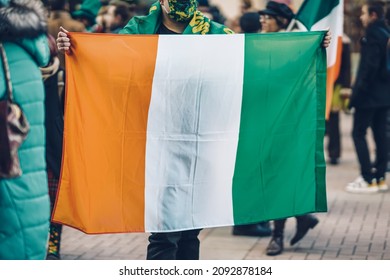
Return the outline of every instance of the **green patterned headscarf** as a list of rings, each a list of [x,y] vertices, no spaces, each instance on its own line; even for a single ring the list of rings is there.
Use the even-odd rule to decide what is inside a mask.
[[[197,0],[168,0],[170,11],[168,14],[169,17],[178,22],[188,22],[193,16],[197,9],[198,5]]]
[[[128,23],[120,32],[120,34],[156,34],[161,24],[162,20],[162,8],[159,2],[155,2],[151,7],[147,16],[136,16],[131,19]],[[201,35],[208,34],[230,34],[235,33],[225,26],[218,23],[212,21],[206,17],[199,11],[195,10],[193,14],[189,19],[188,25],[183,32],[183,34],[197,34]],[[188,2],[191,0],[183,0]]]

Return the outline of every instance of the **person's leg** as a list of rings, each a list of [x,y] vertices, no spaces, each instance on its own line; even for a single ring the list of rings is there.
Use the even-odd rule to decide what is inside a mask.
[[[278,220],[274,220],[274,225],[273,236],[283,237],[284,236],[284,232],[285,224],[287,220],[288,219],[282,219]]]
[[[301,240],[307,233],[309,230],[313,228],[317,225],[319,221],[314,215],[310,214],[305,214],[307,215],[297,216],[295,217],[297,221],[297,229],[296,233],[292,239],[291,238],[290,244],[291,246],[295,244]]]
[[[360,166],[362,178],[368,183],[371,183],[374,178],[372,171],[372,166],[370,158],[369,151],[366,139],[366,134],[367,130],[371,123],[373,115],[373,109],[356,109],[354,115],[353,130],[352,134],[355,147]]]
[[[61,258],[60,255],[61,238],[62,232],[62,225],[55,223],[50,223],[49,234],[49,239],[47,251],[46,259],[51,260],[57,260]],[[51,213],[53,213],[55,203],[58,189],[59,180],[55,176],[51,169],[49,167],[47,171],[48,181],[48,188],[50,201],[50,205]]]
[[[353,139],[355,146],[356,152],[360,166],[361,172],[361,176],[346,186],[346,191],[353,193],[359,193],[364,194],[371,193],[375,193],[379,191],[375,178],[375,174],[372,170],[373,166],[370,159],[370,155],[366,139],[366,134],[368,127],[372,125],[373,115],[374,117],[375,110],[374,108],[364,109],[359,108],[355,110],[354,117],[353,131],[352,133]]]
[[[339,112],[330,112],[329,119],[327,122],[327,126],[328,142],[328,154],[330,161],[331,164],[337,164],[341,154],[341,141],[340,137],[339,118]]]
[[[61,244],[62,224],[50,223],[50,232],[48,246],[47,254],[46,259],[49,260],[56,260],[60,259],[60,248]]]
[[[281,219],[279,220],[274,220],[274,228],[273,232],[272,237],[266,249],[266,254],[270,256],[272,256],[280,254],[283,252],[283,238],[286,219]]]
[[[149,244],[147,248],[147,260],[173,260],[177,259],[177,253],[179,245],[179,242],[182,237],[182,230],[177,232],[161,233],[152,233],[149,237]]]
[[[182,231],[182,236],[178,243],[177,258],[175,259],[180,260],[199,260],[199,254],[200,242],[198,238],[199,232],[200,234],[200,229],[196,229],[194,230]]]
[[[272,232],[269,222],[259,222],[259,223],[243,225],[237,225],[233,227],[233,235],[239,236],[243,236],[262,237],[271,236]]]
[[[379,187],[384,190],[387,190],[387,186],[385,182],[385,174],[387,169],[388,151],[388,147],[386,131],[387,113],[387,108],[381,108],[376,110],[373,120],[372,124],[372,128],[374,139],[376,146],[376,159],[375,163],[376,175],[377,182]]]

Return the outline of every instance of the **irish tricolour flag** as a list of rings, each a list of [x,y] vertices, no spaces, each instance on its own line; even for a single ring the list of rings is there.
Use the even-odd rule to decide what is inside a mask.
[[[328,68],[327,75],[327,91],[326,114],[329,115],[333,91],[334,83],[338,77],[340,68],[342,47],[343,25],[343,20],[344,0],[305,0],[299,10],[296,19],[308,30],[321,30],[330,29],[332,36],[331,44],[327,49],[327,64]]]
[[[326,64],[325,51],[321,46],[323,32],[238,35],[157,35],[143,36],[133,35],[71,34],[73,50],[67,57],[66,100],[63,166],[54,216],[54,220],[89,233],[138,232],[162,232],[243,224],[326,210],[325,169],[323,150]]]

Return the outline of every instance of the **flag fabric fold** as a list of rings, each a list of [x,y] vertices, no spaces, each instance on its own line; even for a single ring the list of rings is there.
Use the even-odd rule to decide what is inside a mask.
[[[338,77],[340,69],[341,61],[342,46],[344,11],[344,0],[329,0],[325,1],[313,0],[305,0],[302,4],[297,14],[296,19],[300,24],[304,26],[304,29],[314,31],[330,29],[332,36],[331,44],[327,49],[327,64],[328,68],[327,73],[327,89],[326,116],[328,116],[330,112],[334,84]]]
[[[63,165],[53,221],[68,225],[89,233],[142,232],[163,232],[243,224],[316,212],[326,211],[325,167],[322,143],[324,134],[326,56],[321,44],[324,32],[296,32],[280,34],[226,35],[195,36],[191,35],[122,35],[71,33],[74,48],[67,58],[66,104]]]

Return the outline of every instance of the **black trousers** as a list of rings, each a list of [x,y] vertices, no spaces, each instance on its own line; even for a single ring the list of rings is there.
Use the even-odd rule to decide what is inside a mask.
[[[287,220],[288,219],[280,219],[278,220],[274,220],[274,224],[273,237],[283,237],[284,235],[285,224]],[[307,219],[308,216],[311,216],[311,214],[304,214],[306,215],[296,216],[295,216],[297,223],[297,224]]]
[[[328,143],[327,147],[328,153],[329,158],[334,159],[339,159],[341,155],[341,146],[340,127],[340,123],[339,118],[340,112],[330,112],[329,118],[326,123],[326,133],[328,137]]]
[[[352,135],[361,170],[362,177],[368,182],[370,182],[374,179],[384,178],[387,165],[387,148],[386,125],[386,121],[388,108],[370,108],[366,109],[356,108],[354,115],[354,119]],[[369,127],[372,129],[376,150],[376,157],[374,163],[371,162],[368,146],[366,139],[366,134]],[[375,172],[372,171],[374,167]]]
[[[147,248],[147,260],[199,260],[199,252],[200,242],[198,238],[200,232],[200,228],[195,230],[181,231],[176,232],[162,233],[152,233],[149,237],[149,244]]]

